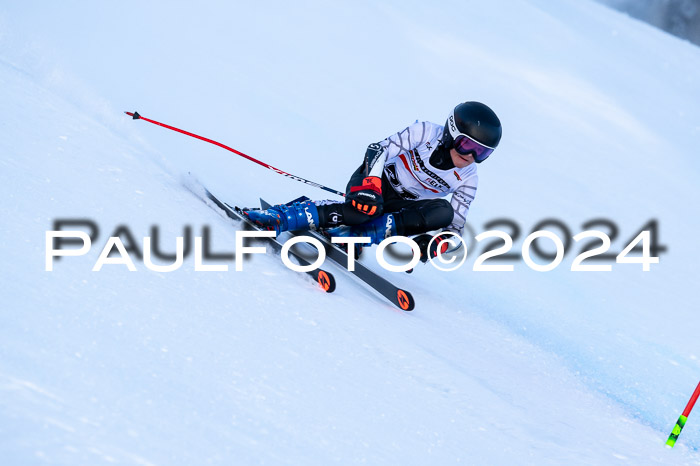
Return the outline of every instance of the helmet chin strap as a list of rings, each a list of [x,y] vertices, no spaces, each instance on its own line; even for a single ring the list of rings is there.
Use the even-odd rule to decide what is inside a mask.
[[[456,167],[455,166],[450,155],[450,150],[446,148],[442,141],[435,149],[431,155],[429,160],[432,165],[437,168],[443,170],[448,170]]]

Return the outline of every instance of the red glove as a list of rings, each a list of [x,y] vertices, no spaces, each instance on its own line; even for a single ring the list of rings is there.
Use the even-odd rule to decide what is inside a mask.
[[[361,186],[355,186],[351,187],[350,192],[347,196],[347,200],[355,209],[370,216],[381,213],[383,206],[383,202],[381,184],[381,178],[374,176],[364,177]]]

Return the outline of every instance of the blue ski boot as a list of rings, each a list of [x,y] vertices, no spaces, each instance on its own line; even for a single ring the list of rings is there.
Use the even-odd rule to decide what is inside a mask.
[[[326,230],[327,235],[331,237],[370,237],[370,242],[365,245],[380,244],[384,239],[397,235],[396,222],[393,214],[385,214],[371,221],[363,224],[351,226],[341,226]]]
[[[315,204],[309,200],[304,202],[296,202],[289,205],[284,204],[276,205],[265,210],[254,210],[244,211],[244,214],[253,222],[263,227],[271,230],[275,230],[277,234],[285,231],[304,230],[317,230],[319,223],[318,211]]]

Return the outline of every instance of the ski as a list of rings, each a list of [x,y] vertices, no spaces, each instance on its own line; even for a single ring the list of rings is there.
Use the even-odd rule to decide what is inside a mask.
[[[204,187],[203,188],[207,198],[211,201],[229,217],[234,220],[243,222],[247,228],[259,231],[266,231],[251,222],[236,208],[220,200]],[[305,273],[313,278],[325,292],[330,293],[334,291],[336,287],[336,282],[334,277],[331,273],[320,268]],[[276,252],[280,252],[284,246],[274,238],[267,237],[265,238],[259,238],[271,245]],[[311,265],[308,261],[290,249],[289,254],[302,266]]]
[[[409,291],[399,288],[384,278],[357,261],[354,262],[355,266],[353,271],[348,270],[348,272],[354,275],[387,299],[399,308],[405,311],[412,311],[415,307],[415,301],[412,295]],[[320,241],[324,246],[327,257],[334,261],[337,264],[347,270],[348,258],[347,253],[331,242],[325,236],[314,231],[306,231],[297,233],[300,235],[308,235]],[[260,203],[263,210],[272,206],[261,198]],[[293,232],[288,232],[294,235],[298,234]]]

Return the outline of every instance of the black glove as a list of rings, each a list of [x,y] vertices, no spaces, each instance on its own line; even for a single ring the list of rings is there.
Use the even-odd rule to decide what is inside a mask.
[[[438,249],[442,255],[447,251],[449,244],[446,240],[452,235],[442,234],[433,235],[427,234],[422,234],[412,238],[418,245],[421,252],[420,261],[426,263],[431,258],[437,257]],[[435,239],[430,245],[430,242],[433,238],[435,235]],[[431,248],[428,250],[429,243]]]
[[[361,212],[370,216],[381,214],[383,209],[383,202],[381,184],[381,178],[373,176],[363,178],[361,186],[352,186],[349,193],[346,197],[346,203],[350,203],[352,207]]]

